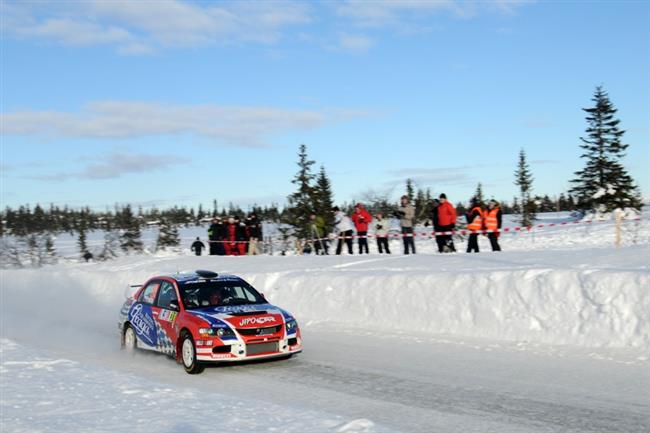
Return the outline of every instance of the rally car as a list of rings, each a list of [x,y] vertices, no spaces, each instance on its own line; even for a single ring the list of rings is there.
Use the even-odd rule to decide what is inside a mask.
[[[143,286],[137,286],[134,294],[128,297],[121,309],[118,325],[122,348],[132,351],[138,348],[161,352],[174,357],[191,374],[201,373],[206,362],[238,361],[276,357],[288,357],[302,351],[301,332],[295,319],[290,313],[268,303],[266,298],[240,277],[201,270],[192,272],[152,277]]]

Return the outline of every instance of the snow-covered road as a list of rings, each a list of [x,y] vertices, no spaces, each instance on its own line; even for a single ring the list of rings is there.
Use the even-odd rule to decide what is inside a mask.
[[[132,359],[115,348],[115,341],[98,341],[97,350],[89,352],[85,344],[62,349],[57,342],[47,352],[52,358],[35,357],[42,362],[31,370],[52,369],[39,381],[16,360],[25,361],[25,351],[19,348],[6,352],[3,365],[3,406],[9,432],[37,426],[42,431],[64,431],[74,426],[77,431],[109,431],[130,426],[131,431],[152,431],[152,424],[140,424],[142,419],[167,413],[166,419],[175,420],[162,431],[212,431],[204,421],[204,407],[212,402],[228,413],[227,431],[245,431],[245,426],[253,425],[255,431],[360,431],[445,432],[635,432],[650,431],[650,370],[647,364],[594,358],[592,353],[567,350],[559,356],[537,345],[535,352],[519,346],[480,341],[442,340],[426,336],[406,338],[360,331],[327,330],[319,326],[305,330],[306,349],[304,353],[290,360],[208,368],[201,376],[188,376],[169,358],[147,353],[140,353]],[[16,394],[28,395],[31,408],[22,407],[13,400]],[[101,417],[112,421],[98,425],[98,413],[85,411],[102,406]],[[61,371],[71,370],[65,360],[73,361],[78,369],[61,376]],[[210,418],[221,418],[219,409],[208,409]],[[137,399],[131,405],[124,402],[125,395]],[[274,415],[267,426],[265,412]],[[32,387],[48,388],[43,395]],[[38,341],[21,341],[31,347]],[[41,411],[51,405],[56,411]],[[182,416],[188,409],[194,415]],[[91,408],[83,407],[90,401]]]

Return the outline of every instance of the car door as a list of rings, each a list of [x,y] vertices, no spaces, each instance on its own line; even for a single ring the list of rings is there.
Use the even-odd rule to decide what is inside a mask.
[[[128,314],[128,320],[131,326],[135,331],[138,342],[138,347],[151,350],[156,350],[157,344],[157,329],[153,311],[154,303],[160,287],[161,282],[157,280],[149,282],[140,293],[136,301],[131,307]]]
[[[161,282],[155,304],[152,308],[153,315],[156,323],[157,335],[157,344],[156,349],[171,356],[175,355],[175,344],[177,337],[175,328],[175,324],[177,319],[178,313],[177,309],[171,307],[172,301],[176,301],[176,306],[178,306],[178,298],[175,286],[169,281],[163,280]]]

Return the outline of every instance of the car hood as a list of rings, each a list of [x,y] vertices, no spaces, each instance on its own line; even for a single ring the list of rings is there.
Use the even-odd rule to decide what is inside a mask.
[[[226,323],[235,328],[252,328],[276,326],[284,324],[285,320],[291,320],[293,317],[281,309],[270,304],[261,304],[230,306],[208,307],[198,309],[188,310],[188,313],[204,319],[212,326],[222,326]]]

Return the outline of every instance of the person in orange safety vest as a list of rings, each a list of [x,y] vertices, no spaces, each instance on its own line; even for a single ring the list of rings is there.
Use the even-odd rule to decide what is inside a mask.
[[[490,240],[492,251],[501,251],[501,248],[498,242],[499,232],[502,226],[502,213],[498,203],[494,200],[490,200],[488,204],[488,209],[484,212],[485,228],[491,232],[488,235],[488,239]]]
[[[473,207],[466,217],[468,222],[467,229],[472,231],[469,236],[467,247],[467,253],[474,252],[479,253],[478,238],[479,232],[484,229],[484,218],[483,220],[484,211],[480,202],[474,200]]]

